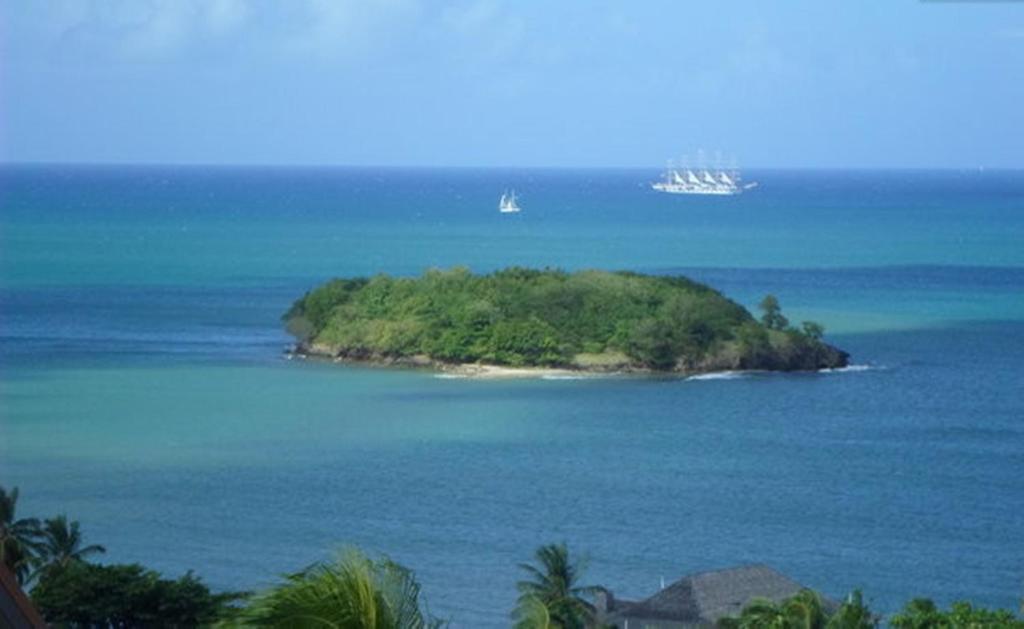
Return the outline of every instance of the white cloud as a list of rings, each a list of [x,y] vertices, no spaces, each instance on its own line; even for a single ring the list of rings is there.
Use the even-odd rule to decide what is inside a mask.
[[[28,25],[41,36],[40,43],[77,58],[81,53],[102,52],[130,58],[165,57],[180,54],[199,44],[251,35],[267,52],[331,58],[388,45],[414,22],[420,13],[419,0],[54,0],[29,4],[21,13]]]
[[[443,37],[454,36],[461,42],[464,56],[467,60],[474,58],[484,64],[522,52],[526,41],[527,25],[524,20],[513,12],[505,10],[498,0],[475,0],[467,3],[448,5],[440,15],[440,24],[444,30]]]
[[[242,26],[249,16],[250,6],[248,0],[209,0],[206,4],[206,24],[209,30],[215,33],[224,33],[232,31]]]
[[[401,37],[405,29],[419,13],[419,6],[416,0],[304,0],[299,6],[292,32],[284,43],[286,50],[294,53],[307,54],[324,59],[330,59],[393,43],[392,38]]]
[[[139,20],[129,24],[124,33],[122,44],[126,51],[133,54],[166,54],[174,51],[185,45],[192,38],[200,9],[196,2],[168,0],[156,0],[149,3],[147,13]]]
[[[462,34],[471,34],[478,33],[483,30],[491,31],[500,16],[500,6],[495,0],[478,0],[462,5],[449,5],[441,12],[441,20],[444,25]]]
[[[49,47],[50,51],[75,57],[93,52],[133,57],[172,55],[184,49],[199,37],[225,37],[242,28],[247,20],[252,0],[55,0],[31,4],[19,17],[20,28],[33,30],[39,38],[34,43]]]

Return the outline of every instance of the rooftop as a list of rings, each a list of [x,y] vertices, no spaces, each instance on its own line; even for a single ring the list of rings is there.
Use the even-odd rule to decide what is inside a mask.
[[[739,615],[745,605],[755,598],[762,597],[777,602],[792,596],[807,588],[763,563],[695,574],[684,577],[646,599],[639,601],[616,601],[609,591],[599,598],[598,607],[605,622],[625,627],[625,621],[667,621],[654,626],[674,627],[710,626],[723,617]],[[826,608],[835,606],[834,602],[822,599]]]

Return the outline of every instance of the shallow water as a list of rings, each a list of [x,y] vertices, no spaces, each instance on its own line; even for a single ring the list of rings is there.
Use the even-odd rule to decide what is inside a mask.
[[[762,188],[739,199],[695,200],[653,194],[640,185],[656,173],[572,171],[283,171],[57,168],[0,168],[0,484],[21,486],[25,514],[66,513],[81,520],[89,540],[107,545],[110,561],[139,561],[173,574],[192,568],[218,588],[254,588],[350,543],[388,553],[420,573],[433,609],[463,626],[502,626],[515,599],[516,566],[539,544],[560,540],[591,556],[589,578],[627,597],[653,594],[662,578],[747,562],[765,562],[834,597],[861,586],[876,608],[889,611],[916,594],[1016,608],[1024,559],[1024,373],[1018,357],[1024,338],[1024,179],[1015,173],[756,173]],[[819,319],[859,367],[840,372],[796,375],[736,374],[697,379],[612,378],[493,381],[436,378],[431,372],[356,368],[282,358],[288,340],[277,321],[292,299],[330,275],[418,272],[429,265],[465,264],[482,271],[512,263],[684,272],[749,305],[772,291],[793,320]],[[511,185],[520,192],[524,212],[512,218],[497,215],[495,194]]]

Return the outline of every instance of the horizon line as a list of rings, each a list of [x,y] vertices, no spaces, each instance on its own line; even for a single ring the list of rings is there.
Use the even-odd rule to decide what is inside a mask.
[[[0,167],[129,167],[150,168],[171,167],[194,168],[309,169],[393,170],[551,170],[663,170],[667,166],[621,165],[470,165],[378,164],[237,162],[212,162],[140,161],[136,162],[118,161],[82,161],[0,160]],[[758,165],[730,168],[726,170],[771,170],[782,171],[791,170],[810,171],[966,171],[1023,171],[1024,166],[990,166],[984,165],[962,166],[813,166],[809,165],[781,166]],[[720,167],[709,165],[701,168],[718,169]]]

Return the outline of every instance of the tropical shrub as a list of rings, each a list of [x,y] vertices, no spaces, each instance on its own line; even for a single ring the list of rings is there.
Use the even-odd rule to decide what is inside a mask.
[[[740,616],[721,619],[717,625],[723,629],[872,629],[878,625],[878,620],[867,607],[860,591],[856,590],[849,595],[844,603],[829,617],[819,595],[812,590],[804,589],[795,595],[778,603],[764,598],[756,598],[745,606]]]
[[[803,590],[797,594],[779,603],[766,598],[756,598],[747,604],[739,617],[722,619],[718,625],[724,629],[824,629],[827,621],[819,595],[811,590]]]
[[[48,623],[82,627],[193,627],[213,623],[231,612],[230,603],[240,595],[232,593],[214,594],[191,572],[175,580],[165,579],[155,572],[137,564],[123,565],[97,565],[74,561],[61,569],[44,571],[31,593],[31,599]]]
[[[1005,610],[991,610],[975,607],[971,603],[963,601],[953,603],[949,612],[941,611],[931,599],[918,598],[907,603],[901,612],[888,619],[891,626],[898,629],[1024,629],[1024,620],[1016,618],[1012,612]]]

